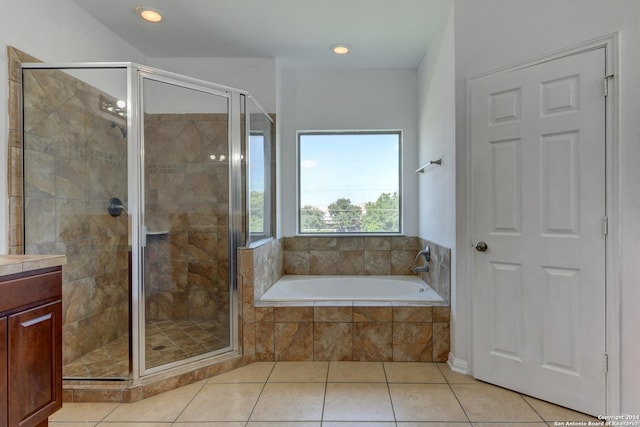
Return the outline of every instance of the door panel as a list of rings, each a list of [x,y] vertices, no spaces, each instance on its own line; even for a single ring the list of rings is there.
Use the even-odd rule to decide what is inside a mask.
[[[473,316],[474,356],[474,374],[477,378],[591,414],[604,413],[605,375],[602,362],[605,349],[605,237],[602,231],[602,221],[605,213],[605,99],[602,87],[605,70],[605,49],[597,49],[517,70],[484,77],[472,82],[471,119],[473,202],[473,239],[489,244],[486,252],[474,251]]]
[[[144,204],[144,301],[143,341],[144,345],[144,374],[170,367],[183,362],[232,350],[231,321],[231,289],[229,239],[229,99],[226,93],[215,93],[196,86],[183,86],[182,82],[170,80],[157,80],[150,76],[142,79],[143,94]]]

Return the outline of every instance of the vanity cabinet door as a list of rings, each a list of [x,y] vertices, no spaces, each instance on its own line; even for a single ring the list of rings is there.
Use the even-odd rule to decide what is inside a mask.
[[[14,314],[8,317],[8,344],[8,383],[9,427],[30,427],[46,423],[47,416],[62,406],[61,385],[61,320],[62,308],[60,300],[52,303]]]
[[[8,411],[8,391],[7,378],[8,374],[7,367],[7,317],[0,317],[0,427],[7,427],[8,419],[7,415]]]

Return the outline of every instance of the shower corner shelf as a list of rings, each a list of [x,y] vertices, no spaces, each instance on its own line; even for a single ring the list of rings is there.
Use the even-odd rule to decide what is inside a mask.
[[[146,232],[146,235],[149,236],[165,235],[169,234],[169,231],[167,230],[150,230]]]

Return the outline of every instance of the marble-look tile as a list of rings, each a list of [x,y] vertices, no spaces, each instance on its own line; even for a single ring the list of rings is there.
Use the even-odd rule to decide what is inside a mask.
[[[392,329],[392,323],[354,323],[353,344],[353,360],[364,361],[391,361],[393,356]]]
[[[415,264],[415,256],[417,252],[414,250],[391,250],[391,275],[405,275],[414,274],[412,269]]]
[[[283,250],[288,251],[309,251],[310,247],[310,237],[301,237],[295,236],[297,237],[285,237],[281,240],[283,240]]]
[[[256,322],[273,322],[273,307],[256,307]]]
[[[309,240],[310,243],[309,248],[312,251],[337,251],[337,237],[310,237]]]
[[[385,373],[381,362],[350,362],[332,361],[329,365],[328,382],[369,383],[385,382],[386,380]]]
[[[256,323],[256,331],[255,352],[257,360],[267,361],[271,361],[275,360],[275,343],[274,324],[271,322],[266,322],[264,323]]]
[[[309,361],[313,360],[313,323],[308,323],[290,322],[288,323],[274,323],[275,353],[275,361]]]
[[[257,362],[246,366],[235,369],[232,371],[218,375],[209,379],[207,383],[262,383],[266,382],[274,367],[274,362]]]
[[[273,322],[313,322],[314,312],[314,307],[274,307],[274,315]]]
[[[538,422],[543,421],[539,415],[535,412],[519,394],[502,388],[482,383],[475,384],[451,384],[451,388],[457,397],[469,418],[473,422]]]
[[[336,251],[325,251],[311,250],[309,257],[309,274],[316,275],[335,275],[337,271],[338,256]]]
[[[353,323],[326,322],[314,324],[313,360],[336,360],[351,361],[353,356]]]
[[[247,421],[257,401],[263,386],[261,383],[217,384],[208,383],[203,387],[201,392],[197,394],[180,415],[176,421],[182,422],[223,421]]]
[[[289,251],[285,250],[284,255],[284,274],[291,275],[309,275],[309,263],[310,255],[308,251]]]
[[[301,382],[326,382],[329,363],[325,361],[299,362],[292,361],[292,362],[277,362],[268,380],[270,382],[282,382],[286,383]]]
[[[390,306],[377,307],[369,306],[353,306],[353,322],[392,322],[392,307]]]
[[[256,405],[251,415],[250,421],[313,421],[322,419],[322,414],[325,386],[323,383],[267,383],[264,388]]]
[[[364,251],[391,251],[391,237],[366,236],[368,237],[364,237]]]
[[[559,406],[528,396],[522,395],[525,400],[544,420],[549,422],[558,421],[575,421],[598,422],[598,419],[589,415],[575,411]]]
[[[384,365],[387,381],[390,383],[446,383],[445,378],[438,367],[436,363],[404,362],[385,362]]]
[[[403,307],[393,306],[393,322],[432,322],[432,307]]]
[[[432,323],[393,323],[393,361],[409,361],[428,362],[432,361]]]
[[[364,251],[360,250],[343,250],[338,252],[338,256],[339,260],[337,267],[337,274],[342,275],[364,275]]]
[[[433,333],[433,362],[447,362],[450,349],[450,327],[449,323],[432,323]]]
[[[384,251],[374,250],[376,251],[364,250],[364,275],[387,275],[391,274],[391,251]]]
[[[433,307],[433,314],[432,316],[433,322],[445,323],[449,323],[450,321],[450,308],[448,307]]]
[[[242,325],[242,351],[243,357],[249,358],[252,362],[256,360],[256,323],[245,324],[246,323]]]
[[[468,421],[468,418],[454,395],[446,384],[389,384],[389,389],[397,421]]]
[[[337,237],[337,251],[364,251],[364,237]]]
[[[412,251],[416,250],[416,254],[420,248],[419,244],[419,240],[417,237],[409,236],[410,237],[402,236],[396,237],[391,237],[391,249],[395,251],[400,250],[407,250]],[[415,257],[415,252],[412,256]]]
[[[323,420],[330,421],[394,421],[394,414],[386,384],[370,383],[327,383]]]
[[[352,322],[353,306],[315,306],[314,309],[314,322]]]

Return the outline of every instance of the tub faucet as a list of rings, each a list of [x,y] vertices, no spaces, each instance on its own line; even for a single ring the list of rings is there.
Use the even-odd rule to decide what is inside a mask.
[[[416,262],[418,260],[420,256],[424,256],[425,260],[425,262],[429,262],[431,258],[430,253],[430,249],[428,245],[425,245],[425,247],[423,250],[419,251],[415,258]]]
[[[415,273],[425,272],[429,272],[429,267],[428,262],[429,262],[431,258],[430,253],[430,249],[428,245],[425,245],[425,247],[423,250],[419,251],[415,258],[416,262],[422,255],[425,259],[425,265],[419,266],[414,266],[412,270]]]
[[[429,272],[429,266],[427,265],[423,265],[425,266],[414,266],[412,269],[414,273],[427,272]]]

